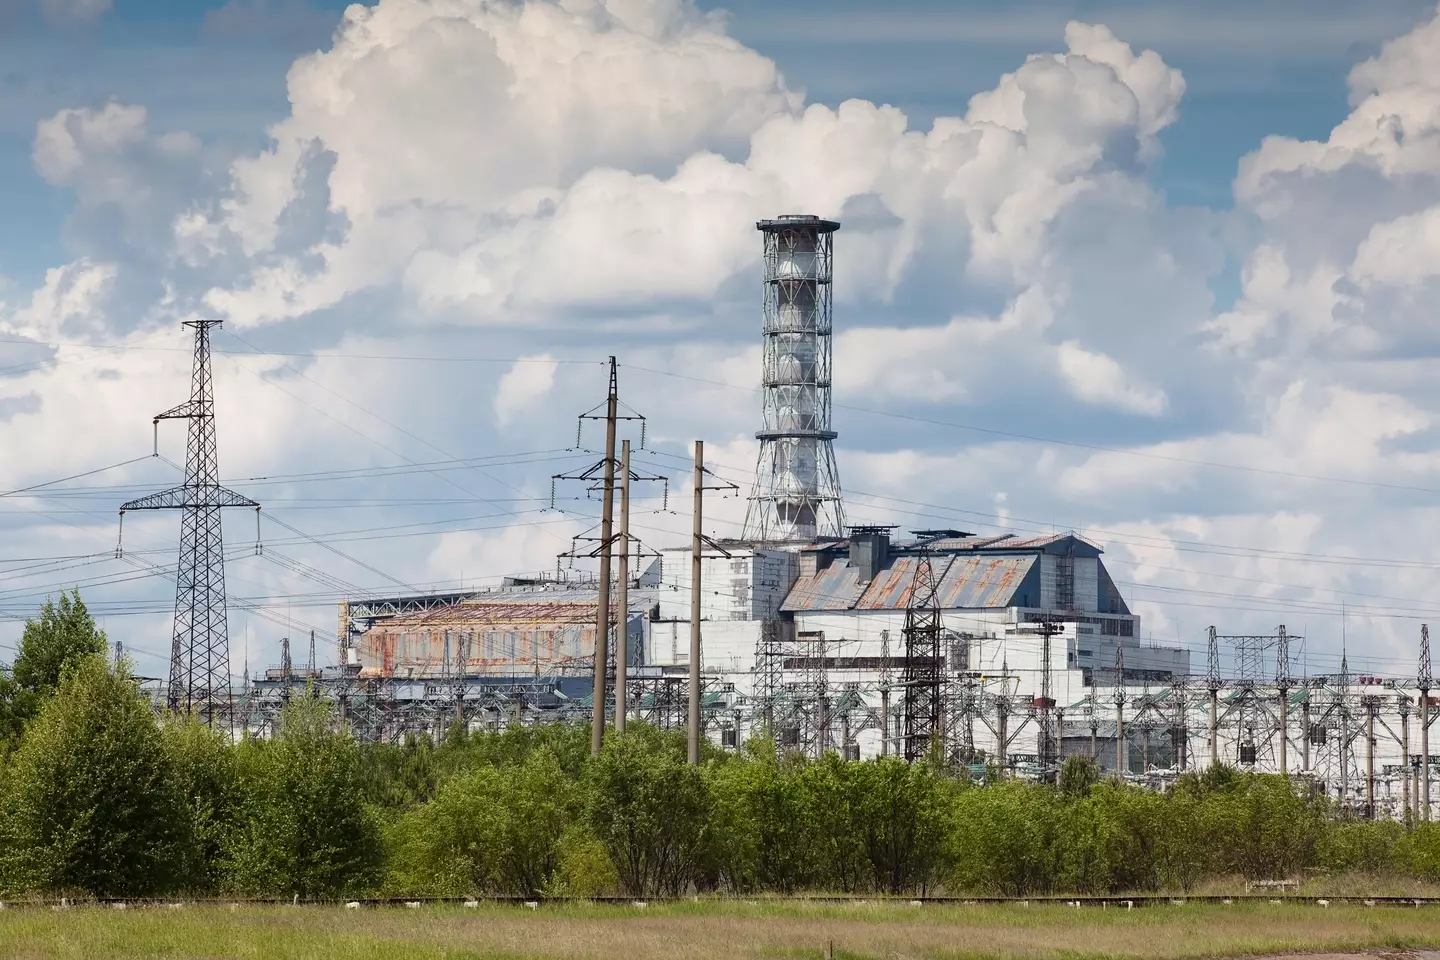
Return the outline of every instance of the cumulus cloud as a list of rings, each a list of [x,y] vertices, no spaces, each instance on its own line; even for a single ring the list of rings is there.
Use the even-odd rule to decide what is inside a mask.
[[[1111,357],[1086,350],[1074,341],[1067,341],[1059,345],[1057,356],[1060,372],[1077,398],[1104,406],[1109,406],[1127,412],[1156,417],[1164,411],[1166,404],[1165,392],[1153,387],[1133,382],[1133,378]]]
[[[347,12],[331,49],[299,60],[289,76],[293,115],[272,129],[274,148],[233,165],[232,190],[202,233],[228,232],[258,263],[244,278],[207,296],[207,305],[245,326],[302,316],[372,286],[400,282],[420,309],[446,322],[502,322],[584,306],[629,307],[644,303],[703,303],[757,263],[752,222],[781,210],[871,210],[870,227],[846,235],[850,258],[838,284],[841,298],[892,298],[902,280],[926,269],[954,277],[957,256],[975,276],[1033,283],[1047,252],[1046,233],[1069,202],[1156,153],[1156,133],[1175,118],[1184,81],[1153,52],[1135,53],[1103,27],[1071,25],[1066,54],[1034,57],[973,102],[966,116],[939,118],[929,131],[912,130],[902,111],[861,101],[803,107],[770,62],[725,36],[723,22],[681,2],[484,4],[386,0]],[[330,207],[349,228],[295,256],[269,257],[307,160],[320,150],[333,161],[325,185]]]
[[[429,472],[414,465],[504,447],[506,437],[553,432],[567,444],[574,412],[594,406],[604,386],[586,377],[557,376],[559,357],[621,353],[626,399],[652,417],[645,457],[684,476],[686,451],[705,436],[711,462],[747,488],[759,397],[723,385],[754,386],[759,370],[759,245],[753,223],[781,212],[814,212],[840,218],[834,350],[842,481],[854,516],[903,523],[948,516],[958,525],[1095,528],[1132,583],[1237,594],[1222,561],[1196,560],[1182,541],[1381,552],[1378,535],[1346,519],[1386,510],[1394,529],[1440,530],[1365,484],[1440,487],[1432,435],[1437,394],[1422,369],[1395,366],[1406,350],[1425,345],[1440,204],[1440,29],[1433,22],[1388,45],[1351,73],[1352,113],[1322,141],[1269,138],[1238,166],[1235,213],[1177,210],[1152,186],[1163,131],[1179,116],[1185,83],[1156,51],[1137,50],[1102,25],[1070,24],[1061,51],[1032,55],[966,106],[919,129],[901,109],[861,100],[810,104],[773,63],[686,0],[383,0],[349,7],[325,50],[299,58],[288,75],[291,114],[270,129],[267,149],[233,157],[180,131],[156,130],[140,105],[62,110],[37,128],[33,162],[46,181],[74,193],[73,260],[1,314],[6,330],[34,339],[130,337],[194,313],[224,317],[229,331],[285,344],[305,359],[226,358],[226,464],[365,461],[412,473],[428,509],[489,503],[486,527],[388,548],[375,561],[411,583],[545,567],[584,519],[531,516],[557,467],[500,475]],[[108,401],[150,415],[184,394],[185,352],[109,360]],[[135,411],[96,420],[75,409],[91,387],[80,373],[28,377],[4,393],[91,428],[121,434]],[[1259,564],[1242,574],[1294,585],[1274,596],[1312,596],[1318,605],[1366,589],[1365,578],[1337,564],[1303,577]],[[1243,266],[1240,297],[1215,309],[1211,284],[1229,255]],[[943,427],[948,418],[1027,435],[1064,435],[1078,444],[1043,444]],[[637,523],[663,544],[684,535],[687,521],[654,511]],[[246,569],[259,597],[301,590],[288,575]],[[538,360],[495,369],[493,380],[458,361],[465,343],[480,357]],[[744,500],[715,500],[715,533],[733,534]],[[1178,624],[1172,608],[1143,597],[1152,626]],[[413,343],[415,366],[366,366]],[[24,403],[0,432],[38,426]]]
[[[522,358],[514,363],[499,381],[494,401],[494,407],[497,420],[502,427],[511,425],[524,411],[546,395],[553,386],[557,364],[548,354]]]

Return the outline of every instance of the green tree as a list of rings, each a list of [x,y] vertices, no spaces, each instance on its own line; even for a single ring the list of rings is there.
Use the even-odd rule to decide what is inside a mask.
[[[18,744],[23,727],[38,711],[42,700],[54,692],[67,665],[80,658],[104,654],[107,642],[75,589],[71,594],[61,594],[58,603],[47,597],[37,619],[27,621],[15,662],[10,670],[0,669],[0,756],[5,755]]]
[[[899,758],[889,757],[850,765],[861,825],[861,837],[875,887],[893,894],[914,890],[925,890],[933,882],[942,866],[945,841],[945,828],[942,807],[945,786],[928,763],[908,764]]]
[[[13,681],[23,690],[42,696],[50,695],[57,688],[67,665],[82,658],[105,655],[107,642],[104,632],[99,630],[76,589],[70,594],[61,593],[58,604],[47,597],[37,619],[27,621],[12,672]]]
[[[19,742],[28,712],[28,705],[22,707],[21,700],[27,696],[12,679],[8,667],[0,664],[0,763]]]
[[[562,858],[562,840],[578,815],[579,801],[577,786],[565,776],[555,755],[545,750],[532,754],[522,763],[496,767],[484,766],[448,781],[431,801],[411,812],[395,832],[396,848],[390,884],[400,892],[459,895],[479,892],[533,896],[551,889]],[[583,837],[571,835],[570,842],[583,843]]]
[[[122,665],[112,671],[100,657],[75,658],[60,680],[58,689],[27,728],[16,753],[7,766],[4,803],[0,805],[0,887],[10,891],[69,891],[101,896],[140,896],[168,891],[180,884],[188,821],[152,710]]]
[[[959,791],[950,807],[949,856],[952,886],[961,891],[1016,896],[1048,892],[1054,889],[1060,845],[1060,805],[1057,792],[1050,788],[1013,781],[1001,781],[982,788]]]
[[[235,750],[222,735],[202,723],[194,715],[168,714],[161,724],[162,739],[172,772],[171,783],[181,798],[187,815],[187,844],[181,860],[180,871],[185,889],[198,893],[216,893],[223,881],[223,860],[236,826],[240,799]]]
[[[780,757],[773,741],[764,739],[750,742],[742,754],[728,762],[712,763],[705,768],[711,796],[711,826],[709,846],[719,880],[738,891],[760,890],[791,893],[811,885],[816,872],[816,838],[801,777],[807,761]]]
[[[868,888],[874,877],[865,844],[865,818],[867,811],[855,764],[845,761],[833,752],[801,769],[800,779],[806,818],[811,823],[815,866],[811,880],[824,888],[853,892]]]
[[[382,851],[378,821],[364,802],[360,778],[359,750],[350,735],[335,731],[329,705],[307,697],[292,701],[280,714],[277,736],[272,741],[245,741],[237,755],[241,796],[238,824],[229,841],[226,861],[228,886],[244,892],[273,895],[328,896],[370,888],[378,879]]]
[[[1058,788],[1063,795],[1071,799],[1077,799],[1088,794],[1102,779],[1100,767],[1092,758],[1080,755],[1073,755],[1066,758],[1060,769],[1058,777]]]
[[[631,895],[680,894],[694,881],[705,850],[705,828],[710,814],[708,790],[700,771],[686,762],[683,739],[636,724],[623,733],[607,737],[603,751],[587,765],[585,777],[586,817],[595,837],[606,848],[624,890]]]

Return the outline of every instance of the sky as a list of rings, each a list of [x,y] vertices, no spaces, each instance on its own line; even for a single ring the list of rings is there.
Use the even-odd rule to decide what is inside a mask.
[[[703,438],[711,468],[749,492],[759,423],[760,219],[794,211],[836,217],[835,447],[850,520],[990,532],[1076,531],[1098,544],[1150,641],[1203,650],[1205,632],[1303,634],[1300,669],[1335,672],[1343,649],[1356,670],[1412,673],[1420,625],[1438,616],[1440,449],[1433,310],[1440,288],[1440,11],[1422,2],[1139,3],[798,0],[380,0],[370,5],[298,0],[0,0],[0,438],[0,661],[46,595],[75,585],[146,676],[165,674],[179,516],[131,513],[120,538],[118,504],[179,482],[184,427],[149,420],[189,396],[190,318],[213,318],[221,477],[265,509],[230,512],[225,525],[233,670],[276,663],[281,637],[319,636],[319,660],[331,660],[338,598],[491,584],[507,573],[553,570],[598,512],[582,485],[550,479],[592,464],[600,435],[575,419],[604,398],[606,357],[618,358],[622,399],[646,418],[639,468],[671,480],[637,492],[636,531],[650,550],[685,542],[690,443]],[[714,495],[708,532],[736,536],[745,500]]]

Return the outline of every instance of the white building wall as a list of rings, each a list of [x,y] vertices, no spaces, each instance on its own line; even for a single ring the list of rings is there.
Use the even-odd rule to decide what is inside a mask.
[[[765,549],[729,548],[732,557],[703,556],[701,562],[702,591],[701,606],[702,620],[759,620],[775,616],[798,575],[798,556],[793,552]],[[659,590],[660,616],[662,620],[689,620],[691,613],[691,551],[687,548],[662,551]]]

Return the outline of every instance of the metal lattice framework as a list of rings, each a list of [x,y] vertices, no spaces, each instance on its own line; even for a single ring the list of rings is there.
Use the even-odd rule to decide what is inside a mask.
[[[230,684],[221,510],[228,507],[260,508],[256,502],[219,485],[210,342],[210,329],[220,323],[215,320],[186,321],[195,332],[191,399],[153,418],[189,420],[184,484],[128,502],[121,507],[121,515],[134,510],[178,509],[182,511],[181,537],[167,703],[172,710],[195,710],[211,723],[220,717],[229,699]]]
[[[819,536],[839,537],[845,529],[841,493],[832,444],[837,435],[831,423],[832,339],[831,303],[833,236],[840,223],[811,216],[788,216],[756,223],[764,237],[763,426],[756,436],[761,442],[754,486],[747,511],[743,537],[758,542],[807,542]]]
[[[904,693],[904,756],[909,762],[926,757],[932,744],[942,733],[942,689],[944,678],[944,665],[942,655],[942,627],[937,595],[937,585],[929,550],[923,549],[917,560],[903,631],[905,648],[902,684]]]

